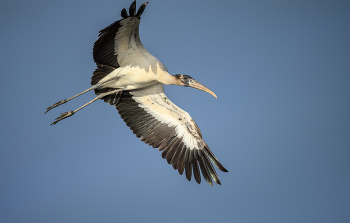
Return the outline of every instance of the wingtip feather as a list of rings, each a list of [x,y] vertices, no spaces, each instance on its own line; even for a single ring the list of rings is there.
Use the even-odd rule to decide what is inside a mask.
[[[129,15],[131,16],[135,16],[136,12],[136,0],[130,5],[129,11]]]
[[[139,9],[136,15],[134,16],[139,18],[140,18],[140,17],[144,11],[149,2],[146,2],[142,4]]]
[[[124,8],[123,10],[122,8],[121,15],[124,19],[125,18],[129,17],[129,16],[126,9]]]

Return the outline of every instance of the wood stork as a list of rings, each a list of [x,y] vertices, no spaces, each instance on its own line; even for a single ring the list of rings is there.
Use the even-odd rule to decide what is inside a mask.
[[[125,8],[121,12],[122,19],[113,23],[99,32],[99,37],[93,48],[93,58],[97,66],[91,80],[92,87],[70,98],[58,102],[47,108],[46,112],[93,89],[98,96],[88,103],[73,111],[62,113],[51,125],[71,116],[79,110],[97,100],[102,99],[106,102],[115,106],[122,118],[138,138],[162,152],[162,157],[182,175],[185,169],[186,178],[190,181],[192,172],[197,183],[201,182],[200,170],[207,183],[213,185],[212,178],[217,184],[221,184],[211,161],[223,172],[228,172],[217,159],[203,140],[200,130],[189,114],[172,103],[166,96],[163,89],[164,84],[171,85],[177,85],[196,88],[207,92],[216,97],[215,93],[189,76],[181,74],[170,75],[163,63],[148,52],[142,44],[139,35],[140,18],[146,7],[148,2],[143,3],[136,14],[136,0],[129,7],[129,16]]]

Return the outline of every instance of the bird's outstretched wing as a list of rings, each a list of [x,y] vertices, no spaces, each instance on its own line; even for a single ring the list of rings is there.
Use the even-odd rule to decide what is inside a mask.
[[[199,167],[204,178],[208,184],[212,185],[212,178],[216,183],[221,184],[219,179],[211,162],[213,162],[221,171],[228,172],[216,158],[202,138],[200,130],[189,114],[178,107],[169,100],[164,93],[163,84],[157,84],[146,88],[125,92],[120,95],[121,99],[116,101],[105,101],[115,105],[120,115],[136,136],[146,143],[162,151],[162,157],[177,170],[182,175],[185,170],[187,180],[191,180],[192,171],[197,184],[201,182],[200,172]]]
[[[126,66],[134,67],[136,66],[142,69],[157,69],[157,63],[162,70],[167,70],[165,66],[156,58],[147,51],[142,44],[139,35],[139,30],[140,18],[148,3],[146,2],[142,4],[136,14],[136,0],[131,5],[129,11],[129,16],[125,8],[121,12],[122,19],[113,23],[99,32],[99,38],[95,43],[93,49],[93,58],[97,66],[97,67],[92,78],[91,84],[93,85],[109,74],[109,72],[105,72],[106,68],[112,70],[116,69],[119,67],[128,67]]]

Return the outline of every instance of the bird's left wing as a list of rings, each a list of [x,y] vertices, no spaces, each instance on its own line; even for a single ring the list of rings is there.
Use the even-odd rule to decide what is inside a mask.
[[[211,161],[222,171],[227,172],[227,171],[216,158],[202,138],[200,130],[189,114],[178,107],[169,100],[164,93],[163,84],[157,84],[146,88],[135,90],[127,92],[123,92],[122,98],[115,104],[120,115],[136,136],[146,143],[162,151],[162,157],[177,170],[182,176],[184,169],[186,174],[186,179],[191,180],[192,170],[196,182],[200,183],[201,180],[199,168],[200,168],[204,179],[212,186],[212,178],[216,183],[221,184],[212,164]]]
[[[91,84],[95,84],[107,75],[106,69],[112,71],[120,67],[137,67],[144,69],[148,72],[148,69],[152,69],[155,74],[159,66],[162,70],[167,71],[167,68],[155,57],[148,52],[141,43],[139,32],[140,18],[146,7],[148,2],[142,4],[136,14],[136,1],[134,1],[129,8],[129,16],[125,8],[121,12],[122,19],[115,22],[100,31],[98,40],[94,43],[93,52],[93,58],[97,66],[97,68],[94,73]]]

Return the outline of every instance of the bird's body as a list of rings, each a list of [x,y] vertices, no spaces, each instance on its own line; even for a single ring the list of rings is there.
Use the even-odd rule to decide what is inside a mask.
[[[104,84],[104,87],[115,88],[119,88],[138,89],[142,88],[159,83],[164,83],[162,84],[169,83],[172,79],[168,76],[173,76],[167,73],[169,72],[162,70],[158,63],[151,68],[151,66],[144,68],[137,67],[133,67],[129,65],[125,67],[121,67],[116,69],[100,80],[98,83],[105,81],[113,77],[119,77],[117,80],[108,82],[109,83]],[[153,69],[156,71],[157,75],[154,75]],[[152,72],[149,71],[152,69]]]
[[[212,162],[222,171],[227,172],[209,149],[207,145],[203,140],[200,130],[189,114],[171,102],[164,93],[164,84],[192,87],[205,91],[216,97],[213,92],[189,76],[180,74],[171,76],[164,64],[146,50],[142,45],[139,34],[140,17],[148,3],[143,3],[136,14],[136,0],[130,7],[129,16],[124,8],[121,13],[123,18],[100,31],[99,38],[94,44],[93,55],[97,67],[93,74],[91,81],[92,87],[85,91],[68,99],[63,100],[49,107],[46,112],[92,89],[98,96],[93,100],[73,111],[62,113],[53,124],[72,115],[80,109],[97,100],[102,99],[109,104],[114,105],[125,122],[142,141],[162,151],[162,156],[182,175],[185,170],[187,179],[191,180],[192,170],[196,181],[200,183],[200,169],[205,180],[212,185],[212,178],[216,183],[221,184],[219,179],[211,163]]]

